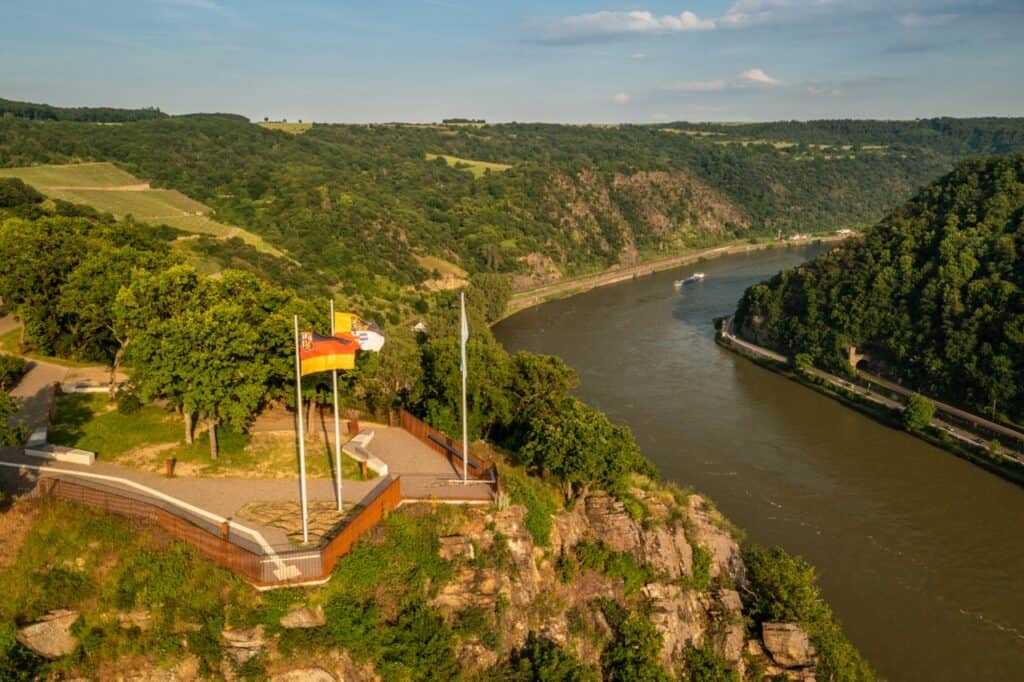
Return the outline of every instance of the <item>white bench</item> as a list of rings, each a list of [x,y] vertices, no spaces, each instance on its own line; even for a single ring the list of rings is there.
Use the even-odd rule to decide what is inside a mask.
[[[387,476],[389,472],[389,468],[387,464],[369,452],[366,448],[372,440],[374,436],[374,431],[367,429],[363,429],[342,447],[342,451],[357,461],[363,463],[369,468],[381,476]]]
[[[38,458],[56,461],[90,466],[94,464],[95,460],[95,453],[79,449],[45,443],[32,445],[30,440],[30,444],[26,445],[25,454]]]

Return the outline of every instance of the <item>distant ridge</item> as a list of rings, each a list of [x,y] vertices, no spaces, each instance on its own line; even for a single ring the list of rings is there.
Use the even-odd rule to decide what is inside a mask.
[[[125,109],[106,107],[79,107],[65,108],[44,104],[17,101],[0,98],[0,118],[19,118],[33,120],[69,121],[103,123],[115,123],[164,118],[168,116],[155,107],[149,107],[138,109]]]

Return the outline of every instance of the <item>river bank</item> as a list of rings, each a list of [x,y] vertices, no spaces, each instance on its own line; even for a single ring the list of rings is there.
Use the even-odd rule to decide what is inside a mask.
[[[906,405],[893,393],[888,397],[871,388],[869,378],[863,383],[857,383],[812,367],[801,368],[792,366],[784,356],[740,338],[731,330],[732,316],[715,321],[719,331],[715,337],[716,343],[755,362],[759,365],[817,391],[890,427],[903,430],[901,416]],[[942,420],[934,417],[926,428],[906,431],[932,445],[947,451],[1011,482],[1024,486],[1024,464],[1019,457],[1006,454],[994,449],[985,440],[985,435],[966,428],[962,419],[954,426],[951,419]]]
[[[732,255],[744,254],[768,249],[800,247],[812,244],[842,241],[857,233],[844,234],[814,235],[804,239],[796,239],[758,243],[737,242],[648,261],[625,267],[614,267],[599,272],[566,279],[512,294],[501,320],[522,310],[548,302],[582,293],[587,291],[689,264]]]
[[[812,245],[794,249],[769,249],[654,274],[529,308],[494,326],[495,337],[508,349],[561,356],[580,375],[576,396],[632,430],[644,455],[655,463],[664,477],[704,493],[754,543],[780,546],[815,565],[823,593],[856,646],[862,650],[883,679],[952,682],[965,679],[1018,679],[1024,662],[1024,593],[1017,587],[1024,568],[1024,547],[1015,541],[1024,507],[1024,488],[864,414],[782,375],[762,368],[715,343],[711,319],[731,314],[746,288],[811,259],[827,248]],[[698,268],[707,274],[705,281],[676,290],[671,283]]]

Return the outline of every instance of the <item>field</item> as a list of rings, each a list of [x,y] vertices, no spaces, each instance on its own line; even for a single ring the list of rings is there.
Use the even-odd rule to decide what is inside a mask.
[[[512,167],[508,164],[504,164],[472,160],[448,155],[427,153],[425,159],[430,160],[439,158],[443,159],[449,166],[462,170],[466,170],[478,178],[484,175],[486,171],[497,172],[502,172]]]
[[[277,130],[293,134],[301,134],[312,128],[312,123],[307,123],[271,122],[261,122],[257,125],[272,130]]]
[[[416,259],[421,267],[429,271],[437,271],[443,275],[447,274],[464,279],[468,277],[468,273],[458,266],[450,262],[435,256],[417,256]]]
[[[223,239],[237,237],[261,251],[279,256],[284,255],[260,237],[243,229],[217,222],[209,217],[211,208],[174,190],[150,188],[149,184],[110,163],[89,163],[0,169],[0,177],[17,177],[52,198],[91,206],[102,212],[108,212],[119,218],[129,215],[140,221],[156,224],[165,224],[187,232],[210,235]]]

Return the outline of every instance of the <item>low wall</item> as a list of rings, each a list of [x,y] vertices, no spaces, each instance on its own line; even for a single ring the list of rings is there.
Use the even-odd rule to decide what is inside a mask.
[[[326,580],[341,557],[348,553],[359,538],[401,503],[400,479],[396,477],[382,480],[365,504],[336,534],[324,540],[317,547],[269,554],[255,543],[231,532],[230,522],[224,522],[219,528],[207,521],[193,517],[178,507],[153,500],[132,492],[94,483],[47,476],[39,480],[40,492],[51,497],[98,509],[122,516],[147,520],[157,524],[175,538],[188,543],[217,564],[242,576],[259,587],[274,587]]]

